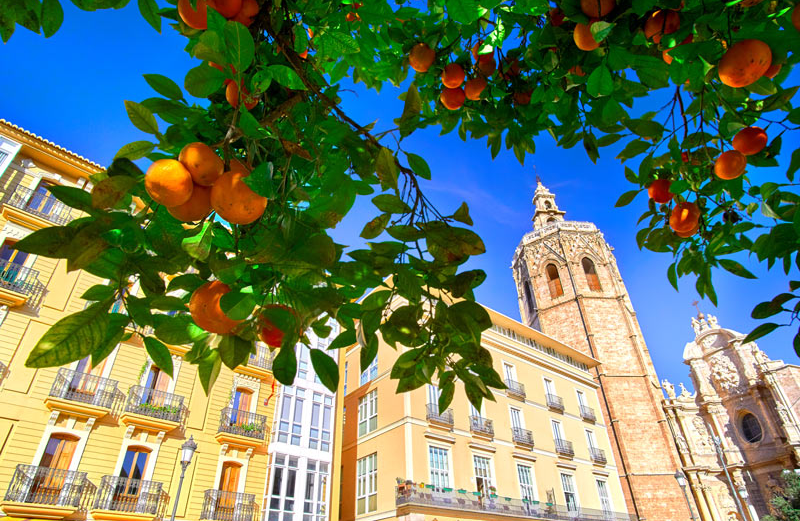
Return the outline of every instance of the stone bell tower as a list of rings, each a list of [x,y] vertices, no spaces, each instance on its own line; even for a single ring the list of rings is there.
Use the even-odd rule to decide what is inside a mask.
[[[680,461],[661,406],[662,391],[631,302],[614,258],[613,250],[593,223],[566,220],[556,204],[554,195],[538,179],[534,197],[533,230],[524,236],[514,254],[512,268],[517,286],[520,309],[523,322],[599,360],[602,364],[594,375],[600,386],[598,392],[629,512],[646,521],[685,521],[691,518],[686,500],[674,476]]]

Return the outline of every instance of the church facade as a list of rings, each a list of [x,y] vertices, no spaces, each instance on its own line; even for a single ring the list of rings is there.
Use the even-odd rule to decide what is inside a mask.
[[[662,390],[611,247],[593,223],[565,220],[565,212],[558,209],[554,196],[539,180],[534,196],[533,230],[524,236],[514,254],[512,268],[517,286],[522,322],[555,338],[600,361],[600,365],[593,370],[603,421],[608,428],[613,457],[618,467],[628,511],[644,521],[687,521],[691,515],[687,501],[674,475],[681,464],[662,406]]]
[[[778,483],[776,479],[784,469],[794,469],[800,465],[800,367],[769,358],[755,343],[742,344],[745,335],[720,326],[715,316],[699,314],[692,321],[695,339],[686,344],[683,356],[696,392],[691,395],[681,382],[679,393],[666,379],[663,384],[667,397],[664,401],[664,408],[697,511],[693,515],[704,521],[757,521],[769,512],[768,504]]]

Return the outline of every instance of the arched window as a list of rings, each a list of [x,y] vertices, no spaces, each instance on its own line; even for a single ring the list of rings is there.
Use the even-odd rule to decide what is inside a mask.
[[[253,394],[253,391],[250,389],[240,387],[235,390],[233,398],[233,408],[237,410],[242,411],[250,412]]]
[[[548,284],[551,298],[556,298],[563,295],[563,290],[558,271],[557,267],[553,264],[548,264],[546,268],[546,272],[548,280]]]
[[[582,264],[583,268],[586,278],[588,286],[591,291],[600,291],[602,290],[598,276],[593,261],[587,257],[582,258]]]
[[[71,461],[78,443],[78,438],[69,434],[60,433],[56,434],[52,434],[49,439],[41,458],[39,466],[43,467],[66,470],[70,467]]]
[[[240,472],[242,465],[235,462],[227,461],[223,463],[220,475],[219,488],[217,504],[217,519],[237,519],[233,515],[236,504],[236,494],[238,490],[238,485]]]
[[[545,208],[549,210],[550,209],[552,208],[552,205],[550,201],[545,201]]]
[[[761,441],[763,435],[763,431],[757,418],[752,413],[745,413],[741,418],[741,431],[746,441],[753,443]]]
[[[546,222],[548,223],[552,223],[557,221],[556,220],[555,217],[549,217]]]

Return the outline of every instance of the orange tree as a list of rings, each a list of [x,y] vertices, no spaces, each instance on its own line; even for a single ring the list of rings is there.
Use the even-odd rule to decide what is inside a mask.
[[[637,236],[640,247],[675,255],[667,277],[697,274],[696,290],[716,303],[711,274],[717,266],[742,277],[754,277],[730,256],[746,252],[789,273],[800,263],[797,247],[800,222],[793,176],[800,166],[800,150],[793,151],[788,168],[775,169],[784,141],[795,143],[800,114],[791,104],[798,87],[785,86],[799,46],[800,11],[787,0],[559,0],[557,7],[545,0],[366,0],[363,5],[349,0],[184,0],[163,9],[153,0],[137,0],[143,17],[159,31],[164,19],[187,38],[186,51],[199,62],[182,81],[186,92],[209,103],[191,104],[175,81],[161,75],[144,75],[158,96],[125,104],[132,123],[153,138],[124,145],[107,171],[94,176],[92,193],[69,187],[52,187],[53,195],[86,215],[66,225],[42,230],[17,243],[20,250],[67,260],[68,270],[82,269],[109,280],[82,295],[93,304],[55,324],[40,340],[27,363],[33,366],[58,365],[89,355],[100,360],[133,328],[155,362],[169,372],[171,363],[165,344],[192,344],[186,360],[197,365],[206,390],[222,367],[245,363],[259,337],[277,351],[273,372],[279,381],[290,384],[297,370],[293,347],[309,328],[325,338],[333,319],[342,326],[328,350],[360,343],[362,368],[377,356],[377,333],[392,346],[408,346],[391,371],[401,393],[438,380],[445,408],[460,380],[474,405],[503,385],[479,339],[491,320],[472,295],[485,273],[461,268],[468,259],[485,251],[465,205],[444,212],[432,206],[419,185],[432,174],[423,158],[401,149],[402,140],[417,129],[436,125],[465,139],[485,139],[494,158],[504,145],[522,162],[539,134],[547,133],[566,149],[580,143],[593,161],[602,148],[624,139],[620,160],[638,158],[638,169],[624,168],[624,176],[637,187],[619,197],[618,206],[629,204],[645,188],[650,194]],[[379,133],[346,115],[338,95],[345,77],[370,89],[403,84],[413,74],[396,127]],[[50,36],[64,18],[58,0],[11,0],[0,15],[0,34],[7,41],[17,24]],[[366,247],[347,252],[327,234],[348,213],[357,197],[371,197],[376,216],[362,227]],[[799,282],[791,281],[789,291],[755,307],[754,318],[784,314],[790,324],[797,316]],[[328,351],[311,350],[311,360],[322,381],[334,390],[339,373]],[[669,88],[669,103],[652,111],[633,110],[635,100]],[[122,7],[129,0],[71,0],[85,10]],[[749,335],[754,339],[779,326],[768,321]],[[132,161],[143,158],[153,161],[145,175]],[[108,312],[117,300],[123,300],[128,315]],[[749,167],[774,167],[757,176],[745,174]],[[126,292],[133,280],[140,281],[141,295]]]

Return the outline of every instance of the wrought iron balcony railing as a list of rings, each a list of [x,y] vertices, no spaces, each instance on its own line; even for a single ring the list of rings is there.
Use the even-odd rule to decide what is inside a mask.
[[[519,444],[533,446],[534,444],[532,433],[530,430],[517,427],[512,427],[512,439],[514,442]]]
[[[444,411],[440,412],[437,404],[427,404],[427,412],[426,417],[428,421],[445,425],[453,426],[454,422],[453,410],[449,408]]]
[[[595,412],[593,408],[587,406],[581,405],[580,410],[581,417],[585,420],[589,421],[594,422],[596,421],[596,417]]]
[[[574,456],[574,450],[572,442],[567,440],[559,439],[555,439],[555,448],[557,453],[570,456]]]
[[[205,519],[219,521],[254,521],[254,519],[257,508],[254,494],[247,494],[210,489],[205,491],[203,504],[200,519]]]
[[[267,420],[266,416],[232,408],[224,408],[221,413],[219,428],[219,432],[224,432],[264,440],[267,432],[266,422]]]
[[[493,420],[485,418],[478,416],[470,416],[470,428],[471,432],[479,434],[486,436],[494,436]]]
[[[39,280],[39,271],[34,269],[10,262],[4,259],[0,259],[0,286],[12,291],[26,295],[30,297],[37,296],[42,293],[44,286]]]
[[[564,411],[564,407],[563,400],[560,396],[548,393],[546,395],[546,402],[548,407],[561,411]]]
[[[272,369],[272,364],[274,357],[274,355],[266,346],[258,344],[257,347],[257,353],[250,355],[247,362],[248,366],[252,366],[270,370]]]
[[[126,405],[126,411],[179,423],[182,417],[184,408],[184,398],[181,396],[137,385],[130,388]]]
[[[95,498],[94,509],[141,514],[150,514],[154,516],[163,517],[165,508],[163,487],[162,483],[114,476],[103,476]]]
[[[524,400],[526,396],[525,388],[524,384],[515,381],[510,379],[505,379],[505,383],[507,387],[507,393],[510,395],[515,396]]]
[[[434,507],[438,509],[476,513],[478,519],[495,519],[506,517],[527,518],[536,520],[571,521],[638,521],[638,517],[626,513],[583,508],[570,508],[564,505],[540,502],[532,499],[521,499],[492,495],[488,496],[464,490],[437,491],[427,487],[421,489],[415,484],[406,482],[396,487],[396,507],[413,512],[415,507]]]
[[[5,192],[0,200],[4,203],[32,214],[47,220],[58,225],[63,225],[69,222],[73,219],[70,208],[50,194],[44,194],[21,185],[17,185]]]
[[[607,463],[607,459],[604,451],[601,449],[590,447],[589,449],[591,458],[593,462],[605,465]]]
[[[65,368],[60,368],[57,374],[50,391],[50,396],[107,408],[112,407],[118,384],[116,381],[104,378],[91,374],[81,373]]]
[[[96,488],[87,478],[87,473],[29,465],[18,464],[10,482],[5,497],[5,501],[34,504],[70,507],[82,510],[88,507]]]

